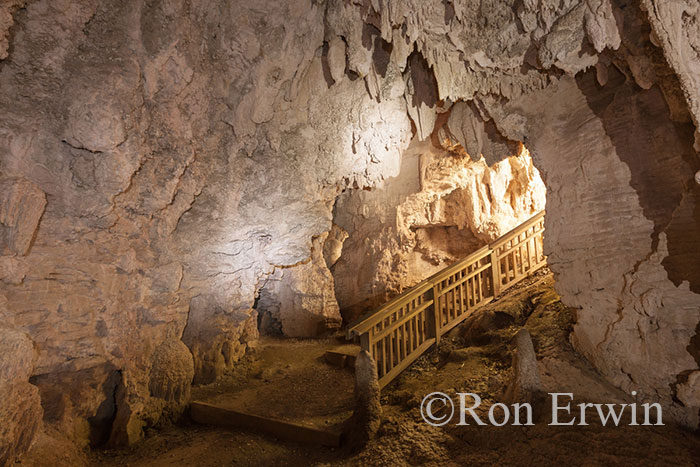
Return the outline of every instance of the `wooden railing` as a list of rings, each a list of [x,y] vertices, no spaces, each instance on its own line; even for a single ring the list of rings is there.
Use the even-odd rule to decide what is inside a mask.
[[[385,386],[434,344],[438,343],[442,335],[461,322],[476,309],[490,302],[503,291],[547,264],[543,252],[544,210],[495,241],[411,288],[382,306],[374,312],[362,318],[348,329],[348,337],[359,336],[362,349],[367,350],[377,363],[379,382],[381,388]]]

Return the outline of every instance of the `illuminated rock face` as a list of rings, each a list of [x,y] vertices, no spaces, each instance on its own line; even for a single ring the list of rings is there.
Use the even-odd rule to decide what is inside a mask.
[[[279,334],[291,337],[312,337],[324,335],[329,331],[339,329],[342,320],[334,291],[334,280],[323,256],[323,246],[329,234],[324,234],[314,239],[310,260],[303,264],[294,267],[279,269],[269,276],[260,291],[260,296],[256,308],[260,314],[260,328],[263,333]]]
[[[351,322],[364,312],[380,305],[393,296],[501,236],[545,207],[545,186],[527,150],[521,146],[512,154],[501,154],[503,160],[489,167],[482,158],[475,162],[464,151],[450,152],[426,143],[414,142],[403,155],[403,165],[399,175],[384,181],[383,185],[372,191],[349,191],[340,196],[336,204],[334,222],[349,234],[339,259],[332,268],[336,281],[336,294],[346,321]]]
[[[645,12],[609,0],[448,2],[416,0],[359,4],[340,1],[236,2],[30,0],[4,2],[0,8],[0,326],[31,340],[32,363],[18,368],[10,354],[0,352],[0,368],[8,368],[17,384],[37,386],[46,421],[74,443],[135,442],[146,428],[179,411],[190,380],[206,383],[230,368],[256,338],[262,305],[277,303],[282,332],[306,336],[339,316],[332,285],[341,308],[349,303],[348,288],[368,298],[395,291],[507,228],[506,215],[528,216],[535,206],[494,200],[493,193],[507,194],[513,182],[527,201],[534,177],[519,178],[532,168],[496,165],[522,142],[531,151],[548,189],[547,248],[563,300],[582,308],[572,340],[614,384],[660,397],[678,420],[696,424],[700,310],[698,268],[698,158],[692,147],[699,115],[697,9],[693,1],[644,0]],[[12,396],[0,403],[27,409],[6,424],[12,454],[25,449],[42,415],[34,400]],[[344,266],[343,254],[353,243],[370,252],[371,259]],[[458,144],[480,163],[448,155]],[[348,274],[369,278],[369,286],[349,285]],[[360,232],[381,232],[362,246]],[[481,181],[494,190],[486,210],[487,193]],[[472,182],[453,176],[469,172]]]

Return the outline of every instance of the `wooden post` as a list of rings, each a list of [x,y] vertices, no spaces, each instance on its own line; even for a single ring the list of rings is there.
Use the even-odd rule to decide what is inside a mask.
[[[428,337],[435,337],[436,341],[435,340],[436,346],[439,342],[440,338],[440,330],[441,312],[439,308],[439,293],[437,289],[437,285],[433,285],[432,291],[433,301],[432,307],[433,316],[428,318]]]
[[[372,358],[376,360],[375,356],[374,356],[371,348],[370,335],[370,331],[366,331],[368,332],[363,333],[360,337],[361,350],[366,351],[369,353]]]
[[[492,283],[493,285],[493,294],[494,298],[500,294],[501,288],[500,267],[500,263],[498,259],[498,253],[493,249],[490,256],[491,260]]]

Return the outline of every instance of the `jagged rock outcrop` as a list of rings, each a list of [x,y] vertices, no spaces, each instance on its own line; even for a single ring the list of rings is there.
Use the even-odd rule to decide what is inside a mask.
[[[511,156],[509,147],[503,146],[499,159],[507,158],[489,167],[482,157],[475,162],[461,148],[459,152],[446,151],[431,144],[414,142],[403,155],[402,170],[397,177],[386,180],[381,187],[371,191],[349,191],[340,196],[335,207],[334,222],[348,233],[341,255],[332,268],[336,284],[336,296],[348,323],[407,288],[499,237],[544,208],[545,202],[545,187],[526,149],[521,144]]]
[[[695,138],[695,150],[700,152],[700,132],[697,128],[700,123],[700,9],[697,3],[690,0],[671,2],[665,2],[661,0],[642,0],[642,4],[647,14],[653,33],[650,38],[656,45],[661,46],[670,66],[677,75],[694,121],[696,125]]]
[[[686,349],[700,317],[700,296],[693,291],[695,274],[688,261],[696,255],[698,243],[696,221],[684,204],[693,203],[695,187],[689,183],[697,162],[692,147],[692,125],[669,121],[667,106],[659,89],[635,90],[618,70],[601,91],[592,72],[577,79],[564,78],[555,86],[515,103],[506,109],[527,117],[526,133],[538,165],[544,173],[548,188],[546,228],[549,242],[545,241],[545,252],[551,269],[557,273],[556,288],[569,304],[581,308],[572,338],[575,347],[615,384],[629,392],[637,391],[646,398],[663,400],[674,417],[690,425],[696,424],[697,411],[694,406],[684,407],[672,402],[676,379],[696,367],[697,363]],[[543,109],[545,105],[550,111],[543,120]],[[675,285],[673,276],[685,278]]]

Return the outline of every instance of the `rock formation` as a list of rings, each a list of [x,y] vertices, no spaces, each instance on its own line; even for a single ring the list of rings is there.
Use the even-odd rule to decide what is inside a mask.
[[[335,277],[336,295],[346,321],[351,322],[367,309],[381,305],[389,298],[501,236],[545,207],[545,186],[527,150],[521,144],[511,156],[506,149],[500,161],[489,167],[483,157],[474,162],[462,149],[460,153],[437,148],[428,142],[413,142],[403,154],[401,171],[398,176],[385,180],[381,186],[371,191],[351,190],[340,195],[335,207],[334,221],[349,237],[344,241],[341,256],[331,268]]]
[[[544,396],[537,364],[537,360],[533,345],[532,339],[527,329],[523,328],[514,336],[515,350],[512,361],[513,377],[504,394],[504,398],[508,403],[527,402],[531,402],[536,395]]]
[[[0,427],[0,464],[8,465],[20,454],[29,448],[35,434],[41,423],[42,411],[38,388],[28,382],[34,368],[35,352],[30,339],[27,335],[15,330],[0,328],[0,353],[4,357],[0,363],[0,419],[2,423]]]
[[[17,455],[27,448],[42,419],[76,445],[138,441],[145,429],[180,412],[190,382],[210,382],[233,366],[258,335],[258,314],[290,335],[315,335],[338,320],[338,309],[365,306],[367,299],[396,293],[426,272],[509,227],[492,219],[508,205],[518,217],[533,211],[534,168],[517,158],[521,143],[529,150],[547,188],[547,253],[563,301],[580,308],[572,341],[613,384],[663,402],[675,420],[697,427],[700,311],[700,187],[692,181],[700,166],[699,12],[695,1],[641,0],[641,6],[622,0],[462,0],[271,1],[241,2],[170,0],[10,0],[0,4],[0,297],[0,348],[13,348],[21,340],[22,356],[0,351],[0,369],[24,391],[12,391],[2,405],[4,457]],[[501,202],[512,190],[519,191],[525,204]]]
[[[345,430],[345,435],[352,450],[360,450],[368,441],[374,438],[381,425],[382,417],[382,411],[380,399],[380,389],[377,374],[377,365],[367,351],[361,351],[355,361],[355,386],[354,390],[355,396],[355,407]]]

